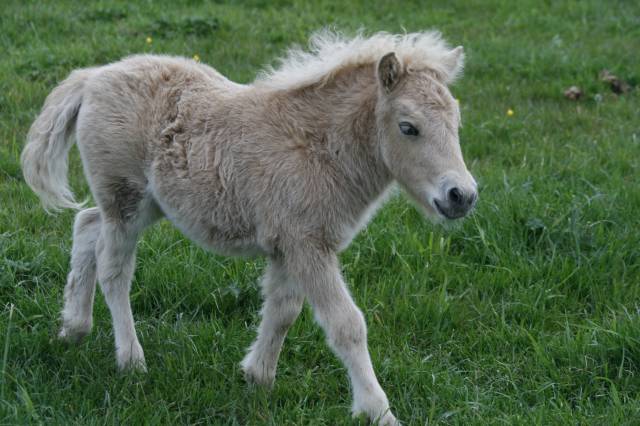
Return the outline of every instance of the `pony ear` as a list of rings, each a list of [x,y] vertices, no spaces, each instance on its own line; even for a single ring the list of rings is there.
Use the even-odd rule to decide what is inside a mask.
[[[449,83],[453,82],[461,73],[463,69],[464,65],[464,52],[462,46],[458,46],[446,54],[443,60],[444,69],[445,73],[445,81]]]
[[[383,56],[378,63],[377,72],[379,81],[385,92],[389,93],[396,87],[401,78],[402,71],[402,67],[394,52],[390,52]]]

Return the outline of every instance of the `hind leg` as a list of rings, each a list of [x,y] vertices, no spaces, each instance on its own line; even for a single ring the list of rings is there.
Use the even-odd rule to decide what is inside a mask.
[[[96,249],[98,279],[112,318],[116,349],[117,364],[120,369],[132,368],[146,370],[143,351],[136,334],[129,296],[135,265],[135,249],[138,232],[130,226],[105,220],[102,225]]]
[[[142,192],[131,191],[126,192],[120,184],[119,191],[114,194],[115,205],[103,202],[109,197],[104,196],[96,197],[101,203],[101,214],[102,220],[99,237],[96,246],[97,275],[103,295],[111,313],[116,347],[117,364],[120,370],[130,368],[146,370],[143,351],[136,334],[129,296],[135,265],[136,242],[142,230],[162,216],[151,196]]]
[[[70,341],[78,342],[92,330],[92,316],[96,279],[96,259],[95,254],[96,244],[100,231],[101,221],[99,212],[97,208],[90,208],[82,211],[77,214],[74,222],[73,243],[71,258],[71,270],[68,275],[67,282],[64,291],[64,307],[62,311],[62,327],[59,333],[59,338]]]
[[[118,201],[118,210],[103,202],[103,206],[108,207],[101,210],[102,221],[99,238],[96,245],[97,275],[103,295],[111,313],[115,340],[117,364],[120,370],[131,368],[146,371],[144,355],[136,333],[129,296],[135,265],[135,254],[137,239],[143,230],[162,216],[162,214],[150,196],[141,192],[129,197],[122,197],[124,191],[120,191],[114,198]]]

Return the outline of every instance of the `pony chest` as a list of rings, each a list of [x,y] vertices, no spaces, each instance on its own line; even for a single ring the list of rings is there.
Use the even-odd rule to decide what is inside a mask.
[[[338,227],[338,248],[340,252],[347,248],[355,237],[362,229],[366,227],[377,211],[389,198],[393,193],[395,189],[395,185],[390,185],[372,202],[367,206],[357,215],[350,220],[347,221]]]

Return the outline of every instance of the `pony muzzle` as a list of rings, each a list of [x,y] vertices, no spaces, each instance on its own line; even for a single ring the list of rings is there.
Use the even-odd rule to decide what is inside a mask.
[[[443,199],[434,199],[434,204],[437,210],[440,214],[448,219],[457,219],[466,216],[474,207],[478,197],[476,191],[463,191],[457,187],[453,187],[446,192],[447,196]]]
[[[440,194],[440,198],[433,198],[433,205],[439,214],[450,220],[461,218],[465,216],[472,210],[476,203],[478,198],[477,184],[471,175],[467,174],[469,179],[464,179],[462,183],[457,179],[446,179],[441,187]]]

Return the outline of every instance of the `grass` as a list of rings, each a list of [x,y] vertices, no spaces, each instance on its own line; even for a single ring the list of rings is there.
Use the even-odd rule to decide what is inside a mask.
[[[71,243],[72,211],[48,217],[22,180],[18,159],[28,128],[48,92],[74,68],[106,63],[137,51],[197,56],[238,82],[248,82],[263,65],[269,64],[292,43],[303,43],[311,31],[330,24],[350,32],[361,28],[396,32],[438,27],[453,44],[464,44],[468,56],[465,76],[452,90],[461,103],[464,125],[461,136],[466,161],[482,187],[476,214],[450,232],[428,224],[403,198],[393,199],[341,257],[352,292],[369,325],[369,344],[377,373],[397,416],[407,424],[640,424],[640,149],[639,90],[617,97],[596,76],[605,67],[636,86],[640,81],[636,51],[640,40],[640,6],[635,2],[594,0],[555,2],[456,1],[427,5],[417,2],[264,0],[203,2],[186,0],[149,2],[46,2],[6,0],[0,12],[0,270],[1,423],[92,424],[348,424],[350,394],[344,369],[326,346],[308,308],[293,327],[284,348],[275,389],[270,393],[245,386],[238,364],[255,333],[261,300],[255,283],[265,262],[217,257],[193,246],[166,222],[154,227],[141,240],[131,302],[150,371],[145,375],[121,375],[116,372],[110,318],[101,296],[97,297],[94,331],[82,345],[70,348],[55,340]],[[77,194],[88,195],[75,150],[72,154],[71,180]],[[579,103],[563,99],[562,91],[575,83],[586,92]]]

